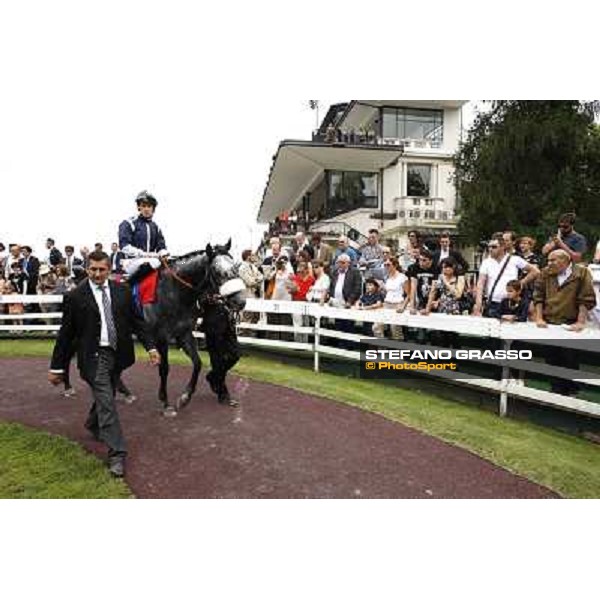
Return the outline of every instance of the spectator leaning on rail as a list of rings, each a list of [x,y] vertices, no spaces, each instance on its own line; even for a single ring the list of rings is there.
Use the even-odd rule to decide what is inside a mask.
[[[160,267],[162,257],[166,257],[168,253],[164,237],[160,227],[152,220],[158,203],[155,197],[143,190],[137,197],[135,201],[138,209],[138,216],[123,220],[119,226],[119,245],[122,251],[129,261],[125,268],[130,280],[137,281],[147,274]]]
[[[585,328],[589,311],[597,304],[590,271],[585,267],[573,263],[570,253],[563,250],[555,250],[548,255],[548,266],[543,270],[540,278],[536,283],[534,292],[535,318],[538,327],[545,327],[549,324],[558,325],[570,325],[571,330],[578,332]],[[550,346],[546,348],[546,363],[570,369],[579,369],[579,360],[576,350],[567,347]],[[579,385],[572,380],[552,379],[552,392],[571,395],[577,393]]]
[[[551,236],[542,249],[542,254],[547,257],[551,251],[560,249],[568,253],[571,259],[575,263],[580,263],[587,249],[587,241],[585,237],[574,230],[575,217],[575,213],[565,213],[559,219],[557,233]]]
[[[596,301],[591,274],[588,268],[573,263],[570,253],[563,250],[555,250],[548,255],[548,266],[543,270],[540,278],[536,283],[534,293],[535,317],[538,327],[544,327],[548,324],[562,325],[567,323],[575,331],[580,331],[585,327],[589,311],[595,307]]]
[[[519,280],[512,280],[507,282],[506,289],[507,297],[502,300],[499,311],[500,320],[510,322],[526,322],[528,319],[530,300],[528,296],[522,293],[522,286]]]
[[[502,233],[495,233],[488,244],[489,257],[482,262],[480,269],[473,315],[498,318],[501,301],[506,297],[506,285],[508,281],[517,279],[521,270],[527,274],[520,282],[525,286],[539,276],[539,269],[534,265],[528,263],[520,256],[506,254]]]
[[[308,291],[306,297],[307,301],[312,302],[319,303],[322,305],[325,303],[330,286],[330,279],[328,275],[325,271],[326,264],[322,261],[317,260],[313,264],[313,268],[315,281]]]

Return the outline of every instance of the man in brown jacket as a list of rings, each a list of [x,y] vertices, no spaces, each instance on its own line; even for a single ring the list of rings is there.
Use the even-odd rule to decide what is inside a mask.
[[[569,324],[571,330],[579,332],[585,328],[589,311],[595,307],[596,299],[590,271],[585,267],[573,264],[570,256],[565,250],[555,250],[548,255],[548,266],[544,269],[536,282],[534,291],[535,319],[538,327],[545,327],[549,324],[558,325]],[[572,348],[548,345],[546,355],[546,363],[574,370],[579,369],[579,359],[576,351]],[[552,392],[569,395],[576,395],[580,386],[572,380],[552,379]]]
[[[586,325],[588,314],[596,305],[596,299],[590,270],[582,266],[573,264],[568,253],[562,250],[557,250],[550,253],[548,260],[548,266],[542,272],[535,285],[534,298],[536,324],[540,327],[545,327],[549,324],[561,325],[566,324],[572,325],[571,330],[580,332]]]

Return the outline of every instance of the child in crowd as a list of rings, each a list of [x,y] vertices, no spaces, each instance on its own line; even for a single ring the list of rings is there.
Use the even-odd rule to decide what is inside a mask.
[[[528,295],[523,293],[522,285],[520,281],[516,280],[511,280],[506,284],[507,297],[501,301],[500,308],[500,317],[502,321],[513,322],[527,322],[530,302]]]
[[[8,315],[23,315],[25,311],[24,303],[9,303],[8,306]],[[5,286],[5,295],[9,296],[14,295],[20,295],[20,293],[12,282],[9,280]],[[12,324],[19,325],[23,325],[23,319],[12,319]]]
[[[385,296],[380,290],[380,284],[375,278],[368,278],[365,283],[366,289],[364,294],[358,300],[354,308],[361,310],[373,310],[383,308]],[[372,323],[363,323],[363,334],[366,336],[371,336],[376,335],[376,331],[374,331]]]
[[[384,297],[380,290],[380,285],[378,281],[373,278],[366,279],[366,289],[364,294],[360,297],[355,306],[358,310],[369,310],[378,309],[383,307]]]

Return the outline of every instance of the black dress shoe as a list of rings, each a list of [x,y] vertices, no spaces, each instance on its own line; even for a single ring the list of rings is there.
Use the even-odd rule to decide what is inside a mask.
[[[113,477],[118,478],[123,478],[125,473],[125,461],[124,457],[114,457],[109,459],[109,471]]]

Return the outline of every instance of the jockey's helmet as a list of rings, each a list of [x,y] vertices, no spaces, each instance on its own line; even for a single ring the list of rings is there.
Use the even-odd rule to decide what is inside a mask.
[[[136,201],[137,207],[143,202],[147,203],[151,205],[156,208],[158,203],[155,197],[150,194],[144,190],[137,196]]]

